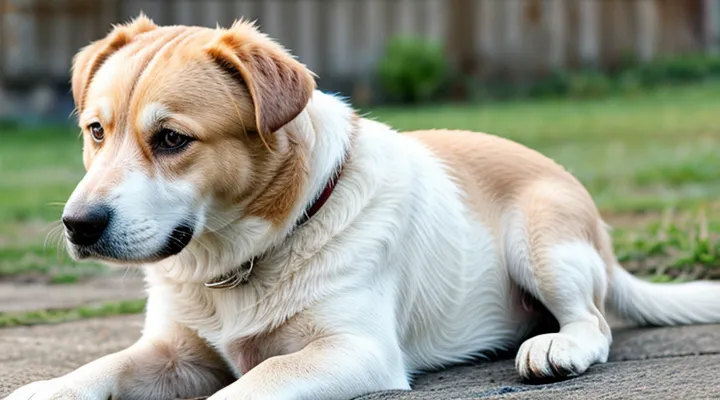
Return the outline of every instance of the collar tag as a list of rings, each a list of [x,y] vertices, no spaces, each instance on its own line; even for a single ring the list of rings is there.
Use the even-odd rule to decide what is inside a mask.
[[[234,270],[229,274],[221,277],[213,281],[205,282],[204,286],[209,289],[218,289],[222,290],[235,288],[248,282],[255,260],[254,256],[250,261],[241,267]]]

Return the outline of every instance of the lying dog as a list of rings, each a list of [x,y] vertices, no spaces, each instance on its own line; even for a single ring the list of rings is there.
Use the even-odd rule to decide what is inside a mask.
[[[398,133],[383,124],[362,118],[338,98],[316,91],[312,73],[249,23],[238,22],[228,30],[180,26],[158,27],[143,15],[79,52],[74,61],[72,87],[84,139],[84,162],[87,172],[67,203],[63,217],[71,254],[78,259],[98,259],[121,264],[142,264],[147,278],[149,299],[143,337],[133,346],[95,361],[57,379],[29,384],[9,396],[10,400],[83,399],[171,399],[210,395],[212,399],[345,399],[375,391],[410,388],[411,374],[519,345],[516,366],[521,377],[558,379],[577,375],[607,359],[612,335],[604,317],[606,303],[625,317],[646,324],[720,323],[720,285],[704,282],[658,286],[635,279],[617,264],[606,228],[590,196],[578,181],[553,161],[518,144],[482,133],[439,131]],[[553,316],[560,330],[532,337],[534,327]]]

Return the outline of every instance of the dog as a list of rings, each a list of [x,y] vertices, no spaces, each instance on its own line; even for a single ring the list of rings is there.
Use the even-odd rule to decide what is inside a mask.
[[[171,399],[207,396],[211,399],[346,399],[381,390],[410,390],[413,375],[502,350],[515,349],[517,371],[524,380],[569,378],[584,373],[591,365],[606,362],[612,338],[605,308],[641,324],[664,325],[720,322],[720,286],[714,283],[652,284],[636,279],[620,267],[613,253],[609,232],[588,192],[568,171],[548,158],[517,143],[484,133],[436,130],[400,133],[383,124],[360,116],[344,100],[317,90],[313,73],[251,23],[238,21],[228,29],[159,25],[142,15],[82,49],[73,60],[72,89],[84,142],[83,159],[87,173],[72,194],[62,214],[71,256],[142,267],[146,276],[148,299],[143,336],[129,348],[106,356],[55,379],[32,383],[15,391],[8,400],[87,399]],[[534,336],[535,329],[551,319],[557,322],[557,330]]]

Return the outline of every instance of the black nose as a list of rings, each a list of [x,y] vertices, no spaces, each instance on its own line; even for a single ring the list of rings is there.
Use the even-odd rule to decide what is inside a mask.
[[[67,236],[70,242],[77,245],[91,245],[97,242],[106,228],[109,222],[110,214],[105,207],[96,207],[88,208],[79,212],[72,213],[68,215],[63,216],[62,221],[66,229]]]

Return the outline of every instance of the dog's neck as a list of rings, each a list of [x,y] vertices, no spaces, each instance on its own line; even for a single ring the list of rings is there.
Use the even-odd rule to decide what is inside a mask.
[[[270,222],[255,218],[243,218],[226,227],[221,231],[210,233],[191,242],[190,247],[171,260],[162,262],[161,269],[165,278],[180,283],[221,283],[234,274],[232,281],[234,286],[246,280],[256,260],[282,247],[295,232],[298,224],[310,210],[324,190],[337,174],[349,156],[354,134],[359,118],[352,108],[336,97],[316,91],[305,109],[301,114],[282,129],[289,129],[296,133],[308,148],[308,181],[291,214],[282,226],[274,226]],[[321,207],[316,207],[315,213],[321,211]],[[227,282],[217,286],[226,286]]]
[[[261,256],[253,257],[244,263],[239,267],[232,270],[228,273],[217,277],[204,283],[206,288],[216,290],[224,290],[233,289],[243,284],[248,283],[255,263]],[[295,224],[295,228],[300,227],[312,218],[320,210],[330,197],[334,190],[338,180],[342,175],[343,169],[346,159],[344,159],[335,172],[330,177],[322,190],[308,206]]]

